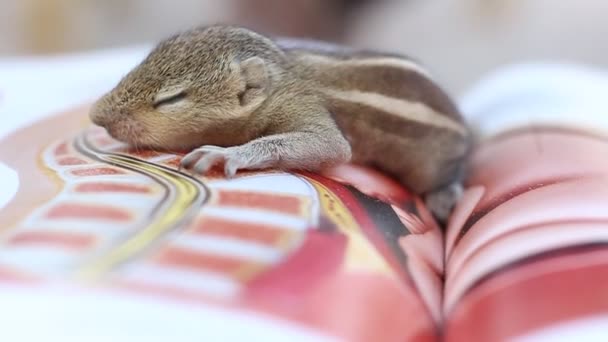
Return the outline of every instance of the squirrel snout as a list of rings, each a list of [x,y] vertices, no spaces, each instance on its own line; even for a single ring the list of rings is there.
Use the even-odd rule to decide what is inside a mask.
[[[106,127],[109,123],[109,118],[110,116],[108,112],[100,107],[98,104],[94,104],[91,108],[89,112],[89,117],[92,122],[96,125],[103,127]]]

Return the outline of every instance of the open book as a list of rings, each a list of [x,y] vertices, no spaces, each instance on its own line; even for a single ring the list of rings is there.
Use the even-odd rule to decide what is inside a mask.
[[[606,118],[594,114],[589,97],[577,108],[578,99],[565,100],[556,88],[550,100],[533,91],[531,70],[516,70],[483,83],[464,105],[483,134],[473,156],[465,193],[444,232],[436,224],[420,200],[386,176],[369,169],[347,164],[324,173],[240,172],[234,180],[224,180],[220,170],[201,178],[176,170],[182,154],[130,149],[88,123],[86,105],[38,121],[5,137],[0,144],[0,159],[5,199],[0,208],[0,340],[78,340],[243,341],[433,341],[570,340],[573,336],[600,337],[608,331],[608,144]],[[550,81],[561,75],[566,83],[573,76],[554,69]],[[491,88],[503,97],[486,95]],[[544,88],[539,74],[536,89]],[[525,83],[518,83],[521,74],[526,74]],[[507,94],[506,85],[518,91]],[[524,101],[536,101],[525,108]]]

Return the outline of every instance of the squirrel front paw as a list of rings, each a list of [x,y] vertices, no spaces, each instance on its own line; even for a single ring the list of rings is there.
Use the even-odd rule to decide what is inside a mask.
[[[183,157],[180,163],[180,168],[190,169],[197,174],[206,174],[211,168],[219,163],[223,163],[225,176],[229,178],[234,177],[237,171],[241,169],[259,169],[272,166],[272,161],[262,155],[256,153],[246,146],[223,147],[206,145],[195,149]]]

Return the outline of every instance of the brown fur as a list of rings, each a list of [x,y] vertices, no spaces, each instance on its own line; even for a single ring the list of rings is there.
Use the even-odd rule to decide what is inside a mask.
[[[204,173],[215,163],[224,160],[228,176],[242,168],[265,168],[304,169],[314,171],[351,160],[375,166],[398,178],[407,186],[420,194],[438,190],[461,180],[463,164],[469,149],[469,136],[458,111],[447,95],[421,70],[404,57],[308,41],[275,41],[243,28],[228,26],[209,26],[186,31],[162,41],[143,62],[122,79],[115,88],[96,102],[91,112],[92,121],[106,128],[117,139],[136,145],[167,149],[196,149],[183,159],[183,165]],[[355,94],[352,100],[336,98],[333,94]],[[416,113],[409,113],[407,108],[418,108]],[[381,102],[389,97],[400,101]]]

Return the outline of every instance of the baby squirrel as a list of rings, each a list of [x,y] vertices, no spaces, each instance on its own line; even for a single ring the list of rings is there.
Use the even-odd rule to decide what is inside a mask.
[[[470,148],[470,133],[453,102],[432,80],[423,68],[408,58],[399,55],[361,50],[316,41],[272,39],[245,28],[225,25],[211,25],[186,31],[161,41],[142,62],[124,77],[115,88],[94,103],[90,112],[91,121],[107,129],[110,136],[135,146],[169,150],[193,150],[182,159],[182,166],[202,175],[217,163],[223,163],[226,176],[231,177],[240,169],[258,169],[271,168],[316,171],[348,161],[377,168],[392,176],[414,192],[425,195],[430,208],[440,220],[445,219],[458,196],[466,157]]]

